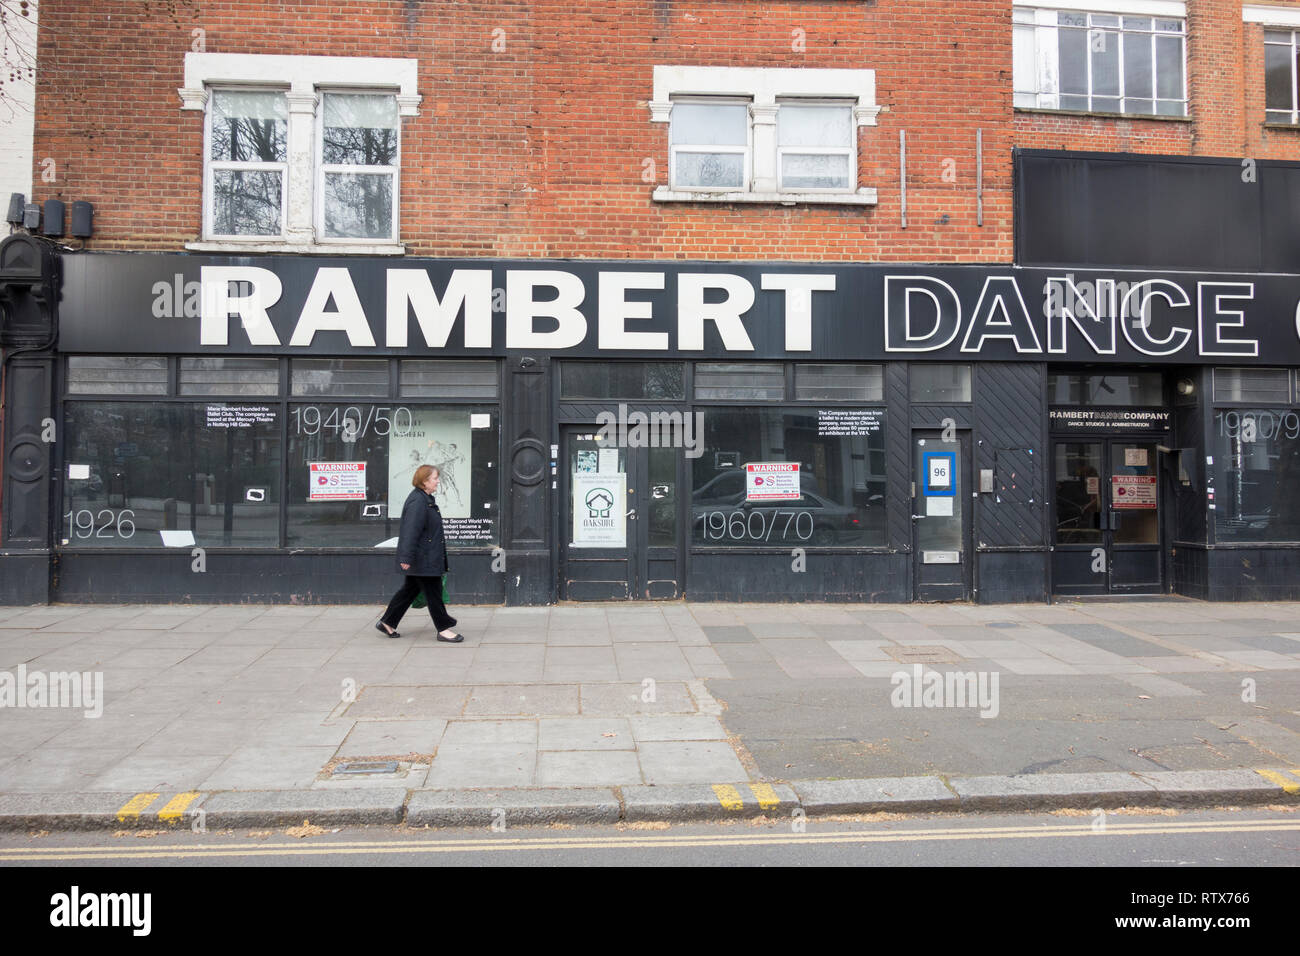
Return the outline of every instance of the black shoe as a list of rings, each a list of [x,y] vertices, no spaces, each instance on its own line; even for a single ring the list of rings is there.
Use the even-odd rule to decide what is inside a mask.
[[[392,638],[398,638],[401,636],[399,632],[395,631],[389,631],[382,621],[376,623],[374,627],[387,637]]]
[[[463,641],[463,635],[456,634],[452,637],[444,637],[443,632],[439,632],[437,639],[438,641],[450,643],[458,643]]]

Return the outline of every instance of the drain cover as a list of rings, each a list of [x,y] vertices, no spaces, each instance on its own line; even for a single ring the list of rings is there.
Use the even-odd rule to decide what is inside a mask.
[[[376,774],[395,773],[398,769],[398,761],[389,761],[385,762],[361,762],[341,764],[333,770],[334,775],[345,774]]]
[[[931,645],[906,645],[908,646],[886,647],[881,648],[890,656],[901,663],[957,663],[960,659],[953,651],[943,646]]]

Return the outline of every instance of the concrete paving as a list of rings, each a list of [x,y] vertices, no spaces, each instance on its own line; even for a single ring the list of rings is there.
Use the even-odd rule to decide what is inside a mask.
[[[603,604],[534,608],[457,607],[464,644],[439,644],[431,625],[411,616],[395,641],[374,632],[375,608],[324,606],[108,606],[0,607],[0,827],[234,825],[314,821],[462,825],[504,813],[516,822],[684,819],[755,813],[969,810],[1300,800],[1300,604],[1212,604],[1175,599],[1008,606],[938,605]]]

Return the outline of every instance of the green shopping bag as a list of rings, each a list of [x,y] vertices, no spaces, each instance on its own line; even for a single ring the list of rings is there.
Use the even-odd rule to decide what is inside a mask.
[[[422,589],[412,602],[410,606],[418,609],[427,607],[427,601],[424,593]],[[445,606],[448,601],[448,594],[446,584],[446,576],[441,577],[441,599]]]

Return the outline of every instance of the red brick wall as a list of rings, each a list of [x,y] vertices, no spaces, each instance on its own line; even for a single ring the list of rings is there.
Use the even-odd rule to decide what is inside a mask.
[[[1009,261],[1012,255],[1011,149],[1020,146],[1205,154],[1300,158],[1300,135],[1262,130],[1262,54],[1247,43],[1259,29],[1240,23],[1240,0],[1188,0],[1193,122],[1122,120],[1012,113],[1011,3],[991,0],[760,3],[741,0],[598,0],[574,2],[325,2],[43,0],[35,151],[38,198],[88,199],[96,204],[95,249],[174,250],[200,237],[203,115],[179,109],[184,56],[201,28],[207,52],[417,57],[420,69],[421,115],[402,124],[401,239],[418,255],[899,261]],[[879,205],[870,208],[654,203],[650,191],[667,182],[667,125],[650,123],[648,108],[654,64],[876,69],[879,126],[860,130],[859,184],[879,189]],[[900,227],[898,131],[907,131],[908,228]],[[976,226],[976,129],[984,135],[984,227]],[[56,181],[39,182],[45,156],[55,160]],[[641,179],[647,157],[655,162],[655,183]],[[505,50],[492,51],[496,29],[504,30]]]

